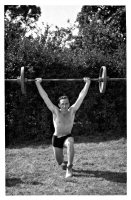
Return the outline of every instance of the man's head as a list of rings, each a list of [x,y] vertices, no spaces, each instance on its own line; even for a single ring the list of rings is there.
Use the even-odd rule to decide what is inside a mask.
[[[70,105],[69,100],[67,96],[63,96],[59,97],[59,104],[58,104],[62,112],[63,110],[64,112],[67,111]]]

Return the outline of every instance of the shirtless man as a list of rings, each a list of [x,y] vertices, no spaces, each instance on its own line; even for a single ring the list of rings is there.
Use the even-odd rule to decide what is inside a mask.
[[[42,87],[40,83],[42,82],[42,79],[40,78],[36,78],[36,85],[38,89],[40,95],[43,99],[45,103],[49,109],[52,113],[53,117],[53,122],[55,130],[54,135],[53,133],[52,141],[53,149],[56,160],[59,165],[63,166],[63,168],[65,167],[64,164],[63,147],[66,147],[67,149],[67,159],[66,178],[73,176],[72,175],[72,170],[74,154],[74,139],[71,133],[73,126],[75,115],[76,111],[78,110],[84,99],[88,91],[88,90],[90,83],[90,79],[88,78],[84,78],[85,83],[86,82],[84,87],[80,93],[78,98],[75,103],[71,106],[70,105],[69,100],[67,96],[61,96],[59,99],[59,108],[52,103],[44,89]]]

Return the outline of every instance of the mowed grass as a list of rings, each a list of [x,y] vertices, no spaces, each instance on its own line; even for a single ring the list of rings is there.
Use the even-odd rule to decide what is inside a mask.
[[[54,158],[52,147],[51,145],[44,145],[16,148],[6,148],[6,195],[126,195],[126,141],[123,137],[122,139],[103,142],[95,142],[85,143],[84,140],[80,143],[75,143],[75,153],[73,171],[73,177],[65,180],[65,171],[60,168],[57,164]],[[65,158],[66,160],[66,149],[64,149]]]

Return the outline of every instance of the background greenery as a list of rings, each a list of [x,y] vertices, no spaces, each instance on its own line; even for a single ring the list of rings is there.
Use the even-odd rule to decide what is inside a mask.
[[[126,10],[125,6],[82,6],[81,11],[76,17],[77,23],[66,28],[57,28],[52,32],[49,25],[46,26],[44,32],[36,25],[41,13],[40,7],[34,6],[23,6],[5,5],[5,78],[15,78],[20,75],[20,67],[25,66],[25,77],[32,78],[38,77],[49,78],[81,78],[86,76],[98,78],[100,68],[102,65],[107,66],[108,77],[126,77]],[[38,92],[34,83],[27,83],[26,92],[25,97],[21,93],[20,86],[12,83],[5,83],[5,123],[6,145],[27,142],[32,142],[47,141],[51,139],[54,130],[52,122],[52,115],[45,105]],[[108,82],[105,94],[100,94],[98,88],[98,83],[92,82],[88,94],[83,103],[76,116],[73,132],[74,135],[81,135],[102,136],[106,139],[117,137],[126,136],[126,81],[119,82]],[[69,96],[71,104],[75,101],[84,85],[84,83],[54,83],[41,83],[52,101],[55,105],[59,96],[65,94]],[[78,35],[73,35],[73,30],[76,26],[79,30]],[[36,35],[27,35],[28,31],[33,31]]]

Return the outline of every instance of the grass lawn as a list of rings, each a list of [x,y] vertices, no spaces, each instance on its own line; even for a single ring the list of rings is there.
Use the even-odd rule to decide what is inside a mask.
[[[126,156],[127,152],[126,145],[126,139],[122,138],[121,139],[109,141],[101,142],[85,142],[84,139],[79,143],[75,143],[75,153],[73,171],[73,177],[65,180],[65,171],[60,168],[57,164],[54,158],[52,147],[51,145],[28,146],[24,147],[6,148],[6,195],[126,195],[126,176]],[[64,149],[65,158],[66,160],[66,149]]]

